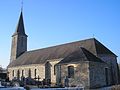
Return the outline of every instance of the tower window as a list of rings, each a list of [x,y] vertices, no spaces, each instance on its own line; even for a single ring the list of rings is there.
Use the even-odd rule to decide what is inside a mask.
[[[68,66],[68,78],[73,78],[74,76],[74,67],[72,66]]]
[[[15,45],[15,37],[13,37],[13,45]]]

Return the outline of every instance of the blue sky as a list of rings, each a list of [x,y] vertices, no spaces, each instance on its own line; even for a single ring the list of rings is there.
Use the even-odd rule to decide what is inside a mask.
[[[118,56],[118,60],[120,60],[120,39],[119,41],[120,35],[120,0],[23,0],[24,2],[24,6],[23,10],[26,33],[28,34],[28,50],[31,50],[45,47],[52,46],[64,43],[71,42],[94,37],[104,44],[106,46]],[[18,20],[20,14],[21,6],[21,0],[1,0],[0,5],[0,43],[1,41],[0,48],[0,63],[3,67],[7,66],[10,60],[11,41],[11,37],[15,30]]]

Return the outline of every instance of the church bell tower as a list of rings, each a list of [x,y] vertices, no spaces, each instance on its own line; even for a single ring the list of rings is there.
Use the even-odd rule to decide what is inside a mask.
[[[21,11],[18,23],[16,29],[15,33],[12,35],[12,42],[11,51],[10,62],[12,62],[12,61],[17,59],[20,55],[27,51],[27,35],[25,33],[24,23],[23,19],[23,15],[22,11]]]

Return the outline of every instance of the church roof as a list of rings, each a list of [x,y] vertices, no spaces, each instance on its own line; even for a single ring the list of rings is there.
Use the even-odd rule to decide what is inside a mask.
[[[90,38],[92,39],[88,39],[74,42],[60,45],[55,46],[41,49],[30,51],[26,52],[19,57],[15,60],[10,63],[8,67],[20,66],[23,65],[38,64],[43,64],[48,60],[55,59],[64,58],[71,54],[73,52],[77,50],[81,47],[83,47],[87,50],[93,54],[97,56],[99,54],[108,54],[116,56],[115,54],[108,49],[97,40],[94,38]]]
[[[59,62],[58,64],[64,64],[73,63],[77,63],[82,61],[86,61],[99,62],[104,63],[101,59],[97,57],[87,50],[85,48],[81,47],[80,48],[69,55]]]
[[[22,35],[27,35],[25,33],[24,24],[22,11],[21,11],[18,23],[16,29],[15,34],[14,32],[13,37],[15,35],[19,35],[17,34]]]

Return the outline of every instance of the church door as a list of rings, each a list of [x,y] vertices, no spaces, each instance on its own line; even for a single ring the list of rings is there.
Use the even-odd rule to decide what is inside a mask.
[[[106,81],[106,85],[108,85],[108,74],[109,76],[108,72],[108,68],[105,68],[105,73]]]

